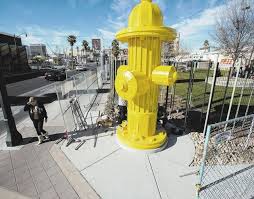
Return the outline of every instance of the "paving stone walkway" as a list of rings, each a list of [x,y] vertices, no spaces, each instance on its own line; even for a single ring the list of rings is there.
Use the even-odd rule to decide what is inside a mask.
[[[4,151],[0,151],[0,186],[1,186],[10,190],[16,191],[24,195],[32,198],[49,199],[77,199],[79,198],[77,194],[72,187],[56,163],[49,152],[50,149],[54,143],[54,141],[63,131],[63,127],[50,127],[46,127],[46,129],[49,133],[53,141],[46,142],[38,146],[36,145],[37,141],[33,127],[25,127],[19,132],[27,132],[26,134],[35,136],[33,137],[27,137],[24,139],[28,139],[31,141],[19,150]]]

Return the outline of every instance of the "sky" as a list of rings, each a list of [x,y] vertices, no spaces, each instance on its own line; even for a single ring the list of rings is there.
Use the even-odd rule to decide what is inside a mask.
[[[141,0],[49,0],[0,0],[0,32],[18,35],[27,32],[27,37],[24,35],[21,36],[23,44],[45,43],[49,53],[62,51],[70,48],[67,40],[67,36],[72,34],[77,36],[77,43],[74,45],[81,47],[81,42],[85,39],[91,44],[91,38],[102,38],[104,48],[108,48],[114,38],[116,32],[127,26],[128,16],[131,10]],[[212,43],[212,35],[215,22],[216,16],[225,5],[225,0],[152,0],[159,5],[164,16],[164,25],[175,28],[180,34],[180,43],[183,48],[193,51],[198,50],[206,39]]]

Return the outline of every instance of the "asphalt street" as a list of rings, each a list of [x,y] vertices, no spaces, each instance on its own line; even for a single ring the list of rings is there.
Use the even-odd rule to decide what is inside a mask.
[[[45,79],[45,76],[41,76],[39,77],[30,79],[10,84],[7,85],[7,91],[9,96],[37,96],[44,95],[42,94],[49,92],[53,92],[50,90],[46,90],[50,88],[44,86],[46,86],[54,83],[56,81],[49,81]],[[16,124],[23,121],[26,116],[27,118],[27,113],[23,111],[23,107],[24,106],[21,105],[17,106],[13,106],[11,107]],[[5,130],[5,125],[3,119],[3,114],[0,107],[0,136]],[[82,71],[68,71],[68,77],[79,73]],[[96,67],[96,63],[92,63],[87,67],[91,67],[92,71]]]
[[[17,83],[8,84],[7,87],[7,91],[9,96],[18,96],[31,91],[47,85],[54,83],[53,81],[49,81],[44,78],[44,76],[40,76],[40,77],[35,78],[22,81],[16,82]]]
[[[45,79],[45,76],[41,76],[39,77],[30,79],[13,83],[7,85],[7,91],[9,96],[16,96],[23,95],[26,93],[34,90],[45,86],[54,83],[54,81],[49,81]],[[74,75],[80,73],[80,71],[68,71],[67,73],[69,77]]]

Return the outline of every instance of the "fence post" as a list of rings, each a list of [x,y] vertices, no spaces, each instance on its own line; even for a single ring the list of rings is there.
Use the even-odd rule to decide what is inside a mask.
[[[245,116],[247,116],[249,109],[250,104],[254,90],[254,84],[250,95],[250,96],[247,107],[246,106]]]
[[[75,88],[76,92],[75,91],[76,95],[75,97],[77,98],[78,94],[77,85],[76,86],[75,76],[72,77]]]
[[[187,121],[189,109],[190,103],[189,105],[190,101],[190,97],[191,87],[192,81],[193,65],[191,61],[191,66],[189,82],[187,93],[186,101],[186,105],[185,118],[184,124],[185,132],[186,134],[187,125]]]
[[[195,72],[197,65],[196,67],[196,62],[192,61],[192,66],[193,70],[192,68],[191,78],[192,82],[191,80],[190,94],[189,101],[189,107],[192,101],[192,95],[194,80],[195,76]]]
[[[237,108],[235,115],[235,118],[237,118],[241,103],[243,94],[247,81],[247,74],[245,74],[245,76],[244,85],[242,86],[239,100]],[[234,122],[232,130],[233,130],[234,131],[235,126],[235,122]],[[232,134],[232,131],[231,132],[230,134]]]
[[[68,136],[68,129],[65,118],[63,109],[61,103],[60,97],[58,91],[57,86],[60,85],[59,83],[57,84],[55,84],[55,89],[57,96],[58,101],[60,108],[60,109],[62,116],[65,128],[67,134]]]
[[[208,105],[206,116],[204,127],[203,131],[204,137],[206,132],[209,116],[210,114],[211,105],[213,100],[214,93],[216,82],[217,77],[216,76],[219,64],[218,65],[218,61],[217,64],[215,66],[213,76],[213,80],[210,93]]]
[[[246,142],[244,149],[246,149],[248,146],[249,140],[253,130],[254,122],[254,115],[253,117],[250,129]]]
[[[207,72],[206,81],[205,79],[206,83],[205,81],[205,86],[204,97],[202,107],[200,118],[200,125],[201,125],[203,117],[203,110],[204,108],[206,95],[207,89],[208,80],[210,72],[211,67],[212,67],[210,63],[209,64]]]
[[[167,86],[166,89],[166,95],[165,108],[165,117],[167,117],[167,113],[168,101],[169,90],[169,86]],[[172,99],[172,96],[171,97]]]
[[[226,121],[228,121],[230,116],[232,105],[235,93],[235,91],[238,79],[240,69],[240,65],[239,64],[238,68],[235,80],[233,89],[232,93],[229,107],[227,115]]]
[[[232,68],[230,67],[228,74],[226,85],[225,91],[224,92],[223,103],[221,111],[220,120],[219,121],[221,122],[223,114],[225,103],[227,92],[229,83],[230,75],[231,77],[231,72]]]
[[[206,135],[205,138],[204,149],[201,165],[199,172],[199,183],[197,185],[198,188],[197,193],[197,198],[199,198],[199,190],[201,187],[203,177],[205,166],[206,157],[208,150],[208,146],[210,138],[211,125],[210,127],[210,124],[207,128],[205,135]]]

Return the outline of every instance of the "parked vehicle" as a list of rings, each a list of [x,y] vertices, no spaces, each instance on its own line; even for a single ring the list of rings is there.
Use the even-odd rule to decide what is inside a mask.
[[[77,67],[76,65],[76,70],[79,71],[86,71],[87,69],[85,66],[79,65]]]
[[[62,81],[66,79],[66,75],[65,70],[52,70],[45,73],[45,79],[51,81],[49,80],[58,81]]]

